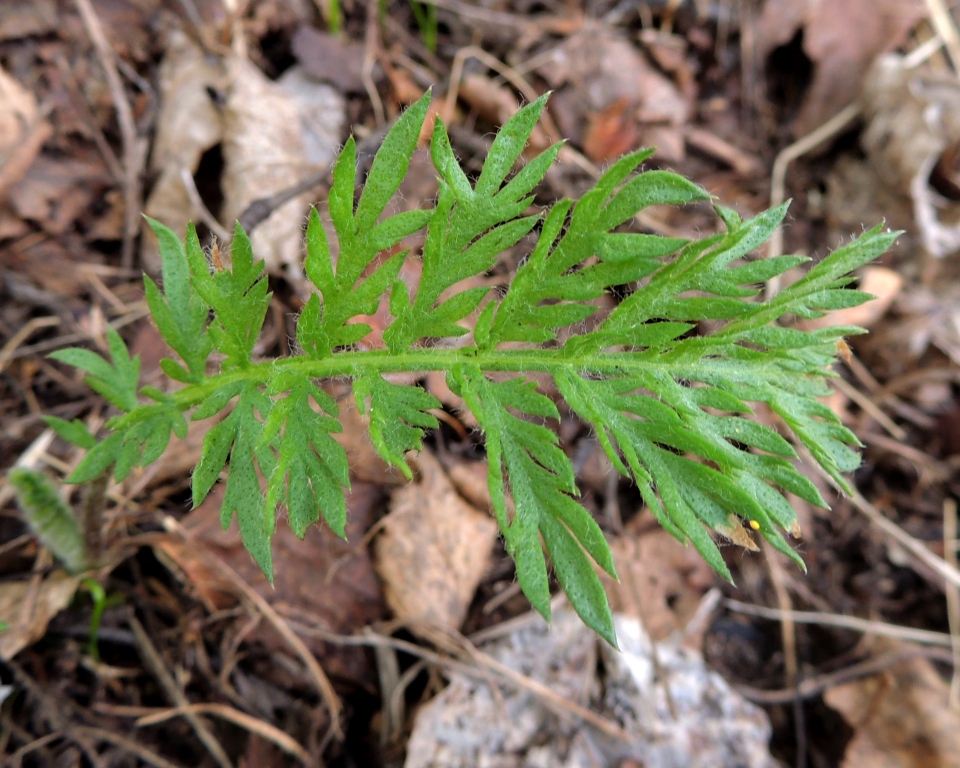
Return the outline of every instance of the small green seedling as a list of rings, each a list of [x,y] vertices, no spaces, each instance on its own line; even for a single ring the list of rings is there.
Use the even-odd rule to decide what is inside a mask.
[[[88,652],[95,663],[100,661],[98,638],[103,614],[107,608],[123,604],[124,596],[119,594],[107,595],[101,583],[92,578],[87,578],[81,581],[81,586],[85,588],[89,593],[93,602],[93,606],[89,626]]]
[[[322,516],[337,534],[344,535],[349,470],[347,453],[332,436],[341,430],[338,404],[319,384],[332,377],[350,381],[378,452],[409,475],[405,452],[419,449],[441,403],[423,388],[384,378],[391,373],[443,371],[485,434],[491,502],[524,593],[543,616],[551,614],[546,549],[557,579],[583,620],[615,644],[611,613],[595,566],[615,577],[614,561],[601,529],[579,501],[573,467],[548,422],[559,417],[558,406],[527,373],[550,377],[567,409],[591,425],[614,467],[633,482],[664,528],[683,541],[690,541],[717,572],[731,578],[710,530],[744,546],[756,547],[744,523],[803,566],[780,532],[800,533],[785,491],[824,508],[821,492],[793,465],[797,455],[788,437],[803,445],[843,489],[849,488],[843,474],[858,467],[857,439],[822,401],[841,338],[863,331],[853,326],[805,331],[776,324],[785,315],[807,319],[867,301],[870,296],[849,287],[852,271],[886,251],[897,235],[875,227],[813,266],[804,276],[766,302],[758,296],[761,284],[809,260],[803,256],[749,257],[783,221],[785,205],[744,222],[729,208],[715,207],[725,232],[691,240],[622,231],[638,212],[652,205],[678,205],[712,199],[705,190],[665,170],[638,171],[651,152],[637,151],[617,161],[579,201],[563,200],[532,214],[533,193],[560,150],[555,145],[513,172],[544,105],[544,97],[520,110],[497,134],[478,178],[469,179],[456,159],[442,121],[434,127],[430,151],[440,180],[436,203],[423,209],[384,215],[408,169],[428,108],[429,94],[404,113],[384,139],[357,200],[357,147],[351,138],[338,156],[327,206],[338,247],[333,250],[316,209],[307,224],[305,273],[315,288],[297,322],[298,353],[284,359],[253,359],[270,298],[268,281],[241,227],[235,230],[229,270],[209,263],[192,227],[184,244],[171,230],[152,220],[162,256],[162,288],[145,276],[146,296],[155,323],[177,357],[163,360],[163,371],[181,386],[169,392],[138,384],[139,365],[116,332],[108,330],[109,360],[82,348],[60,350],[51,357],[85,370],[88,383],[118,410],[99,441],[78,421],[46,420],[63,438],[90,450],[68,480],[82,483],[110,470],[118,481],[165,453],[172,433],[184,438],[188,422],[227,413],[207,434],[193,478],[193,503],[201,504],[230,461],[221,519],[226,527],[236,514],[243,542],[269,579],[273,577],[271,542],[279,509],[284,509],[298,536]],[[505,250],[534,242],[506,289],[462,282],[489,272]],[[356,318],[374,313],[386,292],[392,317],[381,350],[356,346],[371,330]],[[415,293],[398,277],[405,260],[420,258],[422,279]],[[750,418],[757,402],[779,416],[785,435]],[[397,247],[417,231],[425,237],[419,257]],[[614,291],[623,298],[608,312],[598,299]]]

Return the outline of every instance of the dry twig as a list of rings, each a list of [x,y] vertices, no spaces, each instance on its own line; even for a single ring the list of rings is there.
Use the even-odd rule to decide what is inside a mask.
[[[121,135],[123,150],[124,180],[123,186],[124,200],[124,225],[121,263],[124,268],[132,268],[134,241],[139,225],[140,195],[139,177],[145,154],[138,139],[132,110],[119,75],[114,55],[97,14],[90,0],[73,0],[101,61],[114,104]]]
[[[138,650],[144,663],[159,683],[169,701],[177,708],[189,708],[189,703],[183,693],[167,670],[160,656],[143,627],[134,616],[130,616],[128,623],[135,636]],[[188,709],[184,709],[184,715],[196,735],[218,765],[222,768],[232,768],[232,763],[220,744],[201,719]]]

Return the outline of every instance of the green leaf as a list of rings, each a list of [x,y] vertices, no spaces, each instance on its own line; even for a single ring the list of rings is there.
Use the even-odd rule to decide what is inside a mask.
[[[597,604],[603,593],[595,572],[580,547],[607,573],[616,577],[612,555],[599,527],[572,495],[577,493],[571,464],[559,447],[556,434],[542,425],[516,417],[511,411],[542,417],[555,417],[559,415],[553,402],[536,391],[535,384],[517,378],[499,382],[489,381],[477,366],[459,366],[453,373],[460,391],[476,416],[488,439],[489,485],[494,507],[510,554],[516,559],[518,580],[531,603],[545,618],[549,618],[549,594],[539,535],[543,535],[549,550],[558,552],[565,558],[563,562],[554,561],[555,570],[575,609],[587,624],[612,643],[616,644],[611,616],[604,600]],[[513,519],[508,518],[504,479],[509,483],[515,507]],[[490,445],[495,438],[497,451],[491,452]]]
[[[148,216],[146,220],[158,239],[164,289],[163,294],[149,275],[144,275],[145,293],[151,314],[163,337],[185,363],[189,374],[176,380],[193,383],[203,376],[212,345],[206,330],[207,317],[209,308],[198,293],[192,289],[189,262],[183,244],[171,230]],[[188,229],[188,244],[191,251],[196,252],[200,250],[195,228],[191,225]]]
[[[96,438],[90,433],[83,422],[78,419],[68,422],[63,419],[53,416],[44,416],[43,419],[47,426],[54,430],[61,439],[90,451],[97,443]]]
[[[382,142],[361,190],[357,190],[357,143],[349,138],[335,163],[327,207],[312,211],[307,226],[305,272],[311,284],[296,323],[296,353],[276,361],[253,358],[270,300],[268,280],[242,228],[235,231],[227,270],[207,257],[192,226],[183,245],[166,227],[150,221],[161,247],[162,281],[145,278],[146,301],[161,334],[179,358],[160,362],[172,385],[137,388],[138,366],[115,331],[108,331],[109,360],[83,348],[60,350],[53,358],[84,370],[89,385],[122,413],[109,419],[101,443],[80,422],[51,418],[46,422],[62,438],[89,451],[68,480],[83,483],[111,469],[117,481],[170,450],[171,435],[186,436],[187,419],[220,418],[207,434],[193,478],[193,503],[200,504],[226,472],[222,523],[237,519],[244,543],[269,579],[274,574],[270,542],[279,513],[300,536],[322,516],[339,536],[345,533],[348,455],[332,436],[341,429],[338,404],[319,383],[329,378],[351,383],[378,454],[409,475],[405,454],[421,448],[442,404],[416,381],[430,372],[441,372],[485,434],[491,504],[522,589],[536,610],[550,616],[548,557],[561,587],[583,619],[611,644],[617,641],[597,570],[616,575],[603,531],[580,502],[569,447],[560,445],[555,424],[562,410],[587,422],[614,467],[631,481],[664,530],[695,547],[720,576],[731,578],[716,537],[753,550],[758,535],[803,565],[785,537],[801,533],[786,493],[825,507],[820,491],[799,469],[800,445],[843,487],[859,462],[859,441],[822,402],[842,338],[862,331],[850,325],[806,331],[790,322],[858,305],[871,298],[854,287],[854,271],[889,248],[897,234],[873,228],[827,257],[768,301],[761,285],[808,261],[798,256],[757,257],[754,252],[784,221],[785,205],[746,220],[717,204],[718,232],[689,240],[636,232],[635,216],[649,205],[681,205],[710,199],[708,192],[673,172],[641,170],[652,150],[639,150],[616,161],[578,201],[558,200],[536,208],[537,188],[560,152],[559,143],[527,161],[522,157],[546,101],[543,97],[519,110],[496,135],[477,178],[461,168],[442,121],[434,125],[430,153],[439,178],[437,199],[394,215],[389,213],[420,137],[430,98],[429,93],[399,117]],[[367,337],[389,299],[383,349]],[[776,429],[756,421],[757,410],[778,415]]]
[[[417,386],[394,385],[377,375],[368,375],[357,379],[353,384],[359,409],[369,417],[371,437],[375,448],[384,460],[400,468],[408,478],[412,479],[412,473],[403,456],[408,451],[421,449],[424,430],[438,427],[437,418],[426,411],[442,407],[436,398]]]
[[[338,536],[345,537],[346,509],[343,490],[349,487],[349,468],[345,450],[330,434],[343,430],[336,419],[337,409],[331,398],[307,380],[295,383],[287,397],[277,402],[272,411],[261,439],[261,445],[282,422],[285,426],[276,466],[269,480],[266,508],[271,511],[281,500],[286,503],[291,529],[302,539],[308,527],[319,519],[320,513]],[[331,415],[318,413],[310,407],[310,398]]]
[[[137,385],[139,374],[139,356],[133,359],[130,358],[123,340],[113,328],[108,327],[106,335],[112,363],[108,362],[102,357],[88,350],[79,348],[67,348],[50,353],[51,358],[85,371],[91,375],[84,379],[87,384],[120,410],[127,412],[137,407]]]

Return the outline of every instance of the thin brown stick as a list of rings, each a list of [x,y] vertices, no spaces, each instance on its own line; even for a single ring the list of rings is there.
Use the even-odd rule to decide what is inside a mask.
[[[14,353],[20,345],[36,331],[42,328],[46,328],[59,326],[62,321],[59,317],[51,317],[40,317],[34,318],[21,327],[4,345],[0,351],[0,373],[5,368],[8,362],[14,358]]]
[[[960,73],[960,35],[954,22],[947,4],[942,0],[926,0],[928,11],[932,24],[938,35],[943,41],[955,71]]]
[[[134,241],[139,225],[140,193],[139,175],[143,162],[143,152],[139,144],[132,110],[119,75],[114,53],[107,39],[99,18],[90,0],[73,0],[101,61],[114,104],[121,136],[123,151],[124,181],[123,185],[124,203],[124,226],[121,262],[124,268],[132,268]]]
[[[779,153],[775,159],[771,175],[770,205],[775,208],[785,201],[785,182],[787,169],[791,163],[816,147],[823,142],[837,135],[853,122],[860,114],[860,106],[856,103],[851,103],[819,127],[791,144]],[[783,254],[783,231],[782,226],[774,230],[769,241],[767,252],[768,258]],[[768,301],[779,291],[779,280],[775,278],[768,282],[767,291]]]
[[[155,710],[138,718],[135,724],[139,727],[157,724],[175,717],[202,714],[210,714],[233,723],[238,726],[258,735],[274,744],[307,766],[314,765],[309,755],[298,742],[278,728],[270,724],[227,705],[215,703],[184,704],[171,709]]]
[[[170,703],[179,708],[188,707],[189,703],[181,690],[167,670],[159,653],[154,646],[144,628],[135,617],[131,616],[128,622],[136,639],[137,646],[143,661],[160,685]],[[203,745],[221,768],[233,768],[233,765],[223,748],[201,719],[191,712],[184,711],[185,718]]]
[[[797,689],[766,690],[740,685],[736,686],[736,690],[748,699],[756,703],[772,705],[790,703],[798,699],[809,699],[818,696],[830,688],[862,678],[872,676],[889,668],[917,657],[927,655],[922,648],[907,648],[882,655],[831,673],[809,678],[801,682]]]
[[[960,589],[957,585],[946,583],[945,590],[952,651],[954,660],[954,669],[951,681],[949,697],[949,706],[956,711],[960,711]],[[946,498],[943,503],[943,515],[944,519],[943,532],[945,560],[951,567],[957,568],[957,550],[952,544],[957,538],[958,527],[957,508],[956,501],[952,498]]]
[[[377,125],[383,125],[386,121],[386,115],[382,100],[376,87],[373,77],[373,70],[381,47],[378,19],[379,7],[378,0],[367,0],[367,12],[364,53],[361,72],[361,80],[370,99]]]
[[[887,518],[861,494],[854,489],[849,498],[854,507],[860,511],[873,525],[890,538],[898,543],[917,560],[931,569],[938,575],[949,583],[960,586],[960,570],[932,552],[924,543],[912,536]],[[804,458],[818,473],[841,493],[846,495],[844,491],[838,487],[836,482],[816,461],[805,447],[801,445],[797,448]]]
[[[836,378],[831,381],[831,385],[835,387],[838,391],[851,400],[867,413],[891,435],[899,441],[905,441],[907,437],[907,432],[893,421],[871,398],[842,378]]]
[[[945,633],[908,627],[836,614],[808,611],[790,611],[791,620],[795,623],[835,627],[877,636],[891,637],[902,641],[947,648],[951,647],[951,636]],[[753,605],[732,599],[728,599],[723,602],[726,608],[735,612],[778,621],[783,618],[782,610]]]
[[[162,757],[135,741],[122,736],[105,729],[83,726],[78,726],[74,730],[81,735],[95,740],[107,742],[124,750],[137,757],[155,768],[181,768],[178,765]]]
[[[262,596],[258,593],[227,564],[221,558],[210,555],[210,560],[238,590],[240,594],[256,608],[296,653],[305,665],[330,713],[333,732],[338,738],[342,738],[342,731],[340,723],[342,708],[340,701],[329,680],[313,654],[293,631],[288,624]]]
[[[443,667],[489,683],[489,672],[496,673],[502,680],[530,693],[551,711],[562,716],[572,716],[587,722],[616,739],[629,742],[633,738],[618,725],[583,707],[560,697],[546,686],[501,664],[483,652],[478,651],[476,656],[471,654],[469,663],[457,660],[407,641],[372,633],[363,636],[340,635],[316,628],[301,625],[298,629],[301,634],[317,637],[334,644],[371,646],[384,645],[395,648]],[[486,670],[478,669],[481,664]]]
[[[59,733],[52,733],[44,736],[40,737],[18,749],[5,758],[2,764],[4,767],[9,766],[19,766],[25,756],[38,749],[42,748],[51,742],[65,737]]]

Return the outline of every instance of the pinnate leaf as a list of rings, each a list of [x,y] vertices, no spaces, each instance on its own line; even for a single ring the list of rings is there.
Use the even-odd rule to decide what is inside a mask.
[[[270,299],[267,277],[238,226],[225,269],[214,252],[209,263],[192,227],[184,243],[155,221],[163,265],[161,286],[146,277],[146,298],[157,327],[181,361],[163,360],[162,368],[180,389],[137,388],[138,366],[115,331],[108,331],[109,360],[86,349],[61,350],[52,357],[86,371],[88,384],[119,410],[99,443],[79,421],[47,420],[59,436],[89,451],[68,480],[83,483],[112,468],[117,479],[159,457],[190,419],[221,417],[207,434],[193,478],[193,504],[201,504],[229,465],[221,519],[226,527],[236,515],[244,544],[270,579],[274,570],[269,541],[280,512],[299,536],[322,517],[338,535],[344,532],[349,469],[345,451],[331,436],[340,430],[338,405],[318,383],[327,378],[350,380],[379,455],[409,474],[405,453],[422,448],[427,430],[437,428],[440,402],[408,376],[442,370],[485,434],[491,506],[515,562],[518,582],[536,610],[550,616],[550,567],[575,609],[602,637],[615,644],[613,623],[597,571],[616,576],[613,559],[600,527],[578,500],[574,471],[553,427],[559,413],[550,382],[568,409],[590,425],[615,469],[632,480],[651,512],[672,535],[693,545],[720,575],[731,578],[715,537],[756,550],[755,534],[803,565],[781,532],[801,534],[787,492],[822,507],[826,501],[796,465],[801,444],[842,487],[859,462],[857,439],[823,403],[840,340],[861,330],[844,326],[805,331],[782,322],[785,317],[813,318],[869,300],[852,287],[853,271],[888,249],[897,235],[875,227],[814,265],[808,273],[767,301],[762,284],[804,263],[805,257],[756,258],[753,253],[783,222],[785,205],[744,221],[731,209],[715,206],[723,230],[688,241],[631,231],[633,218],[650,205],[686,205],[711,200],[706,191],[670,171],[640,171],[651,150],[636,151],[615,162],[580,199],[533,208],[536,190],[559,152],[559,144],[530,159],[522,157],[546,98],[524,106],[498,132],[476,180],[461,168],[441,119],[434,124],[430,153],[439,178],[438,199],[393,216],[389,212],[421,135],[431,95],[425,94],[388,131],[357,197],[357,145],[351,137],[336,160],[326,211],[313,210],[307,227],[305,271],[312,287],[296,322],[297,354],[276,361],[253,358]],[[392,317],[377,348],[362,317],[377,314],[386,296]],[[491,286],[505,250],[523,255],[506,286]],[[752,416],[759,403],[779,418],[776,429],[759,423]],[[419,284],[400,279],[402,266],[418,258]],[[207,370],[214,349],[220,369]]]

